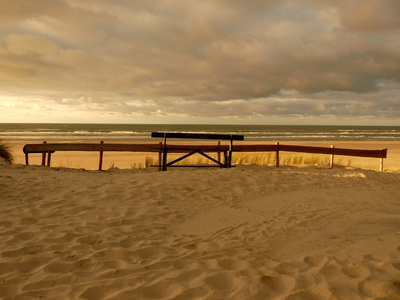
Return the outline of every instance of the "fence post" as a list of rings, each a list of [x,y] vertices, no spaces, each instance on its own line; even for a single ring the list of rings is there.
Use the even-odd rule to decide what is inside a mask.
[[[279,142],[277,142],[275,143],[276,147],[276,167],[279,167],[280,162],[279,161]]]
[[[164,137],[163,152],[163,162],[162,171],[166,171],[167,169],[167,149],[166,145],[167,139],[167,135],[168,134],[164,133]]]
[[[232,162],[232,156],[233,152],[232,150],[233,146],[233,142],[232,135],[230,137],[229,152],[229,159],[228,168],[231,168]]]
[[[42,164],[40,165],[45,166],[46,158],[46,152],[42,152]],[[44,141],[43,144],[47,144],[47,141]]]
[[[383,172],[383,158],[380,158],[380,171]]]
[[[102,169],[103,157],[103,151],[100,151],[99,164],[99,171],[103,170]],[[100,144],[104,144],[104,141],[101,141]]]
[[[158,161],[159,171],[161,171],[162,165],[162,142],[159,142],[160,149],[158,155]]]
[[[333,168],[334,160],[334,155],[332,152],[330,159],[330,168]],[[334,145],[331,145],[331,148],[334,149]]]
[[[218,141],[218,148],[217,157],[219,162],[221,162],[221,155],[220,151],[221,141]]]
[[[47,161],[47,166],[50,167],[51,161],[51,151],[48,151],[47,156],[48,154]]]

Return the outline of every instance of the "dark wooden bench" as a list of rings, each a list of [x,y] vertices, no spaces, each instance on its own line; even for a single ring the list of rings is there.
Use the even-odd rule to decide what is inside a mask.
[[[151,138],[164,138],[163,146],[162,169],[164,172],[169,167],[182,160],[192,155],[197,153],[216,163],[216,166],[227,168],[231,167],[232,160],[233,142],[235,140],[245,140],[243,135],[215,134],[186,133],[153,132],[152,131]],[[228,151],[222,150],[222,147],[214,146],[207,147],[203,145],[195,146],[191,145],[187,147],[188,153],[179,158],[167,163],[167,156],[168,150],[173,152],[177,150],[185,150],[185,147],[181,145],[177,146],[167,146],[167,138],[182,139],[200,139],[223,140],[230,140]],[[206,154],[205,151],[212,152],[224,152],[225,161],[222,163]]]

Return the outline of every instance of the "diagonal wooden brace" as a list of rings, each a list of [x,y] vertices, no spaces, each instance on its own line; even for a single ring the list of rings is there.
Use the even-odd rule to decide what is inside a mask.
[[[198,152],[196,151],[192,151],[192,152],[185,155],[166,164],[167,167],[172,165],[192,155]]]
[[[203,156],[212,161],[221,167],[226,167],[228,166],[215,159],[206,154],[201,151],[195,151],[198,153]]]

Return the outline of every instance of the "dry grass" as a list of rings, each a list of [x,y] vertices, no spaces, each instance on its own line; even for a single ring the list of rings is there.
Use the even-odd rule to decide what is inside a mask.
[[[14,156],[11,150],[10,149],[11,147],[0,140],[0,157],[4,159],[10,163],[12,163],[14,159]]]
[[[232,162],[233,165],[276,165],[276,158],[275,153],[270,152],[268,153],[233,153]],[[329,164],[330,160],[330,155],[294,154],[285,154],[280,156],[280,165],[304,165]],[[213,164],[215,163],[202,156],[197,154],[176,163],[176,165],[206,165]],[[352,161],[351,159],[344,160],[346,159],[336,157],[334,163],[335,165],[350,166]],[[145,162],[145,168],[149,167],[151,165],[158,165],[158,158],[147,156]],[[168,157],[168,163],[180,157],[172,155]],[[217,155],[209,155],[214,158],[217,159]]]

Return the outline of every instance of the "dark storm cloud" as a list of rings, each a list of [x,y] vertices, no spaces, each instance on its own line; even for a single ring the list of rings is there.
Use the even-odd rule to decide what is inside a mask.
[[[374,115],[388,108],[398,109],[396,95],[400,78],[400,2],[396,0],[374,1],[370,0],[338,1],[317,0],[255,1],[141,1],[15,0],[0,2],[0,83],[3,96],[34,93],[42,93],[43,99],[59,103],[65,107],[81,102],[92,104],[101,103],[100,109],[123,113],[134,111],[145,114],[178,112],[184,115],[218,117],[227,115],[234,116],[353,114]],[[382,91],[382,82],[392,82],[396,89],[389,91]],[[331,100],[332,94],[342,93],[343,100]],[[296,92],[296,100],[287,96],[288,92]],[[372,101],[368,94],[374,94],[376,99]]]

